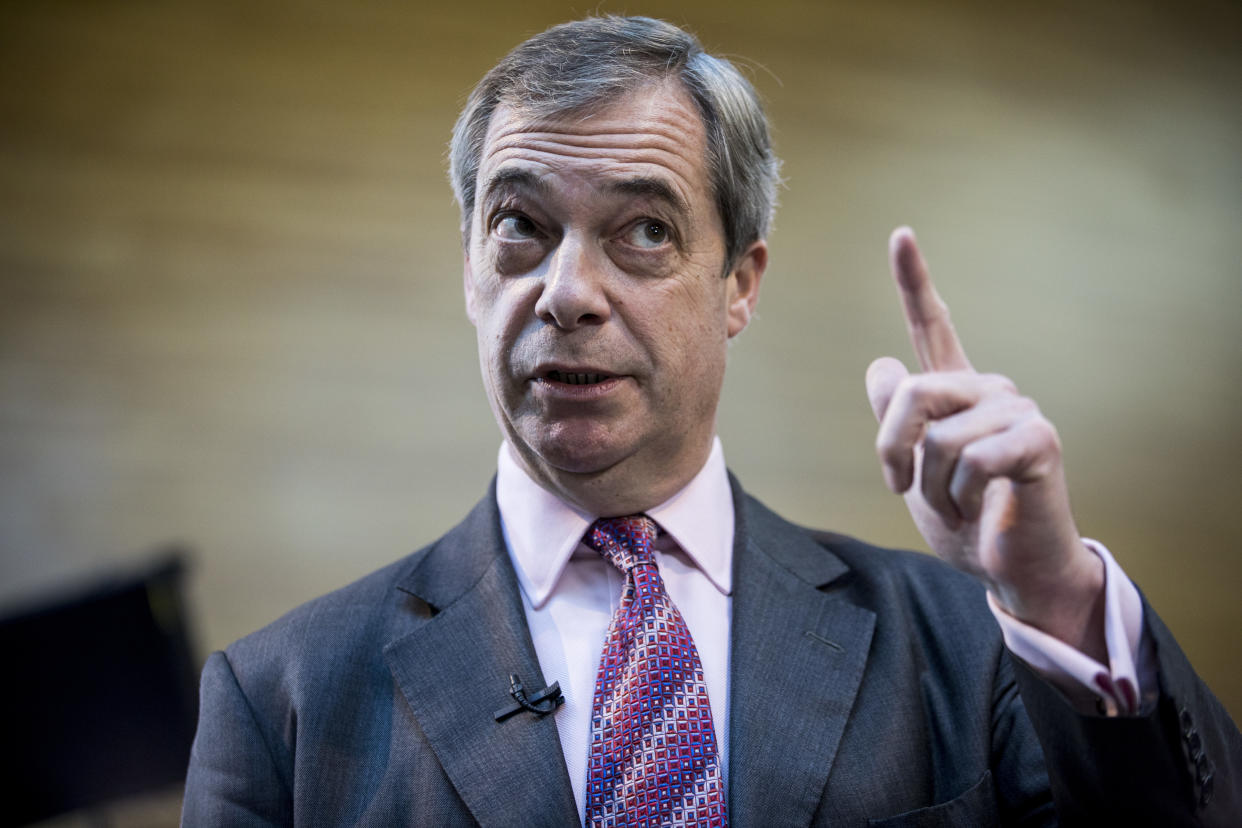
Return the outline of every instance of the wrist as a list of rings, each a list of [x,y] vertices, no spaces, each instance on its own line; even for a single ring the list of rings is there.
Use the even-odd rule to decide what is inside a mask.
[[[1102,663],[1108,663],[1108,652],[1104,632],[1105,588],[1105,567],[1100,557],[1075,538],[1075,551],[1063,559],[1065,563],[1056,569],[1042,568],[1034,572],[1003,582],[993,582],[992,591],[998,604],[1012,616],[1060,640]]]

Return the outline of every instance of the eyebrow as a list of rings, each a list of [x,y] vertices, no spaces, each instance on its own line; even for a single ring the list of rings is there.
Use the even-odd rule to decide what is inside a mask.
[[[688,203],[669,183],[660,178],[645,176],[638,176],[625,179],[608,181],[602,186],[605,191],[621,195],[653,199],[664,202],[680,213],[687,215],[690,211]],[[545,198],[552,192],[548,181],[529,170],[513,168],[500,169],[489,177],[483,187],[480,203],[488,203],[500,193],[510,193],[522,190],[533,190]]]
[[[534,190],[545,196],[549,194],[550,188],[547,182],[528,170],[512,168],[498,170],[488,178],[483,188],[480,203],[486,203],[495,198],[498,192],[515,192],[521,190]]]
[[[680,213],[687,215],[690,211],[689,206],[683,197],[665,181],[659,178],[649,177],[636,177],[607,183],[604,188],[611,192],[626,195],[642,197],[663,201]]]

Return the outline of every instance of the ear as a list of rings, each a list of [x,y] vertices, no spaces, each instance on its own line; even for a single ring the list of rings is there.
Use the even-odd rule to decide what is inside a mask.
[[[463,254],[463,284],[466,314],[470,322],[477,325],[476,309],[475,302],[475,288],[471,264],[468,251]]]
[[[727,278],[729,282],[727,314],[728,318],[728,336],[732,338],[742,331],[748,324],[758,301],[760,284],[768,263],[768,249],[764,240],[757,240],[741,256]]]

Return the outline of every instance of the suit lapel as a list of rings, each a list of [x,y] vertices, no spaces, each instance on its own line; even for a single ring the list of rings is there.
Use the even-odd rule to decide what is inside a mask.
[[[874,613],[819,589],[848,571],[846,565],[799,530],[742,493],[734,479],[736,527],[734,559],[730,710],[730,821],[738,825],[770,825],[780,815],[782,824],[808,825],[820,799],[863,674],[875,621]]]
[[[493,714],[510,703],[508,676],[516,673],[529,692],[545,686],[526,622],[516,578],[504,548],[493,488],[463,523],[430,548],[416,562],[397,587],[425,604],[430,615],[415,629],[384,648],[388,664],[425,737],[464,802],[481,825],[512,825],[518,815],[539,815],[550,824],[577,824],[577,811],[553,716],[538,717],[525,711],[498,723]]]

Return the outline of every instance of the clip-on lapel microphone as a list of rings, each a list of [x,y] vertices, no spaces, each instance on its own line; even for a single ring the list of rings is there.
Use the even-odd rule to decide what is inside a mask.
[[[526,710],[540,717],[552,712],[565,701],[564,697],[559,688],[559,682],[553,682],[550,686],[538,691],[531,697],[527,698],[522,684],[516,674],[510,674],[510,694],[516,703],[501,709],[494,714],[496,721],[501,722],[521,711]]]

